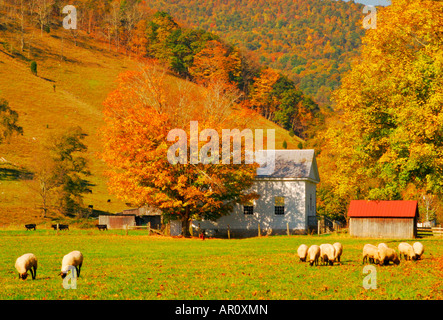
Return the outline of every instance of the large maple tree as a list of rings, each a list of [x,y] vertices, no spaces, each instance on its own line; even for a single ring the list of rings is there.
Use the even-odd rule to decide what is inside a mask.
[[[243,129],[249,116],[241,113],[250,111],[235,107],[235,101],[238,96],[232,86],[221,83],[213,83],[205,88],[199,87],[189,82],[167,76],[164,69],[153,63],[137,72],[126,72],[119,77],[118,87],[106,98],[104,112],[106,125],[103,131],[104,143],[103,158],[110,167],[108,171],[110,191],[134,206],[150,205],[159,208],[167,220],[178,219],[182,221],[184,235],[189,234],[189,224],[191,219],[216,219],[231,212],[235,204],[257,198],[256,194],[245,192],[253,183],[257,165],[247,164],[197,163],[170,163],[167,156],[168,150],[175,141],[168,141],[168,133],[178,128],[187,132],[187,154],[192,157],[190,146],[190,121],[198,121],[201,141],[204,129],[211,129],[220,134],[222,129],[227,128]],[[200,146],[207,142],[203,141]]]

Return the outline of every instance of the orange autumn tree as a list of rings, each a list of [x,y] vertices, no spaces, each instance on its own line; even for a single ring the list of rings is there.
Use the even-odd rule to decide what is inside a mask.
[[[272,93],[273,87],[280,77],[280,74],[274,70],[270,68],[265,68],[261,73],[259,77],[254,78],[254,82],[251,94],[251,103],[254,109],[258,110],[264,117],[268,119],[272,119],[278,104],[279,103],[276,97]]]
[[[182,221],[183,235],[188,235],[190,219],[216,219],[231,212],[234,205],[258,197],[254,194],[245,192],[252,184],[256,171],[256,164],[242,164],[202,163],[193,164],[189,161],[192,156],[190,148],[190,121],[198,121],[201,141],[203,129],[215,129],[221,138],[221,129],[234,127],[241,130],[245,125],[241,119],[248,119],[246,115],[241,115],[233,108],[236,97],[234,92],[228,93],[224,87],[221,91],[215,85],[204,90],[192,83],[166,76],[166,71],[155,65],[151,67],[144,67],[140,72],[126,72],[119,77],[118,86],[106,99],[104,112],[106,124],[104,131],[104,147],[103,158],[109,166],[109,185],[110,191],[126,202],[136,206],[150,205],[159,208],[167,220],[178,219]],[[175,141],[169,142],[167,138],[170,131],[177,128],[187,131],[187,163],[170,163],[167,156],[168,150]],[[214,155],[215,150],[210,149],[207,154]],[[205,141],[200,143],[200,150]]]
[[[238,50],[216,40],[212,40],[207,43],[205,48],[195,55],[192,65],[189,70],[190,74],[197,83],[204,83],[212,81],[215,79],[228,83],[233,82],[239,78],[241,74],[241,61],[240,54]]]
[[[140,20],[135,27],[132,38],[129,44],[131,50],[137,57],[141,57],[146,56],[148,52],[147,49],[148,44],[148,40],[145,33],[147,28],[147,21],[145,20]]]

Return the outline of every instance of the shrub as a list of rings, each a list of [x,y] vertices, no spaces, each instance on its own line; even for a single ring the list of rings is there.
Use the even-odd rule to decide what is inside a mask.
[[[37,75],[37,63],[34,61],[32,61],[30,66],[31,70],[31,72],[35,75]]]

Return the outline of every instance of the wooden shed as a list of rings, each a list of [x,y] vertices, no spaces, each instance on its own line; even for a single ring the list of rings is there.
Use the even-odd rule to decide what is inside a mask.
[[[417,201],[405,201],[401,200],[389,201],[352,200],[350,204],[348,212],[349,224],[349,231],[351,236],[360,237],[389,238],[415,238],[417,234],[417,219],[419,214]]]
[[[140,208],[129,209],[123,210],[122,215],[135,215],[136,226],[144,226],[149,223],[152,228],[160,229],[163,223],[162,213],[159,209],[149,206],[138,207]]]
[[[113,215],[100,215],[99,218],[99,224],[102,225],[107,225],[108,230],[109,229],[124,229],[125,224],[126,225],[131,226],[135,226],[136,224],[136,217],[137,216],[133,215],[111,214]]]

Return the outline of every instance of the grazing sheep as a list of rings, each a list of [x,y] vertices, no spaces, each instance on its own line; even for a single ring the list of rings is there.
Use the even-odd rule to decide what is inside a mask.
[[[399,265],[400,264],[400,260],[395,250],[391,248],[387,248],[386,250],[386,254],[384,262],[385,264],[389,264],[389,262],[393,262],[395,265]]]
[[[81,276],[80,275],[80,272],[83,261],[83,256],[81,252],[79,251],[72,251],[63,257],[61,270],[60,274],[63,279],[65,278],[68,272],[68,267],[71,266],[75,267],[77,272],[77,277]]]
[[[297,253],[300,259],[300,261],[305,262],[307,257],[308,250],[308,246],[304,244],[303,244],[299,246],[297,250]]]
[[[335,249],[333,245],[329,244],[321,244],[320,247],[320,258],[322,263],[325,264],[333,265],[333,264],[335,260]]]
[[[387,258],[387,249],[389,249],[387,245],[385,243],[381,243],[378,245],[379,259],[379,264],[381,265],[385,265],[389,263],[389,261]]]
[[[420,260],[424,252],[424,245],[419,242],[415,242],[413,245],[413,249],[415,254],[415,258],[416,260]]]
[[[33,281],[36,277],[37,263],[37,259],[35,255],[31,253],[28,253],[21,256],[16,260],[15,267],[17,270],[19,274],[19,279],[25,280],[27,278],[28,274],[28,269],[31,273],[31,274]]]
[[[400,243],[398,247],[400,258],[403,256],[405,259],[406,260],[415,260],[415,258],[416,256],[413,248],[410,244],[403,242],[401,243]]]
[[[307,253],[307,257],[309,261],[310,266],[311,266],[315,263],[316,267],[318,264],[318,260],[320,256],[320,249],[318,245],[314,245],[310,246]]]
[[[333,246],[335,249],[335,261],[339,262],[341,265],[340,258],[341,257],[343,250],[343,245],[341,243],[337,242],[333,244]]]
[[[380,259],[378,246],[377,248],[376,246],[369,244],[365,244],[364,248],[363,249],[363,260],[362,262],[363,264],[368,262],[371,263],[379,263]]]

